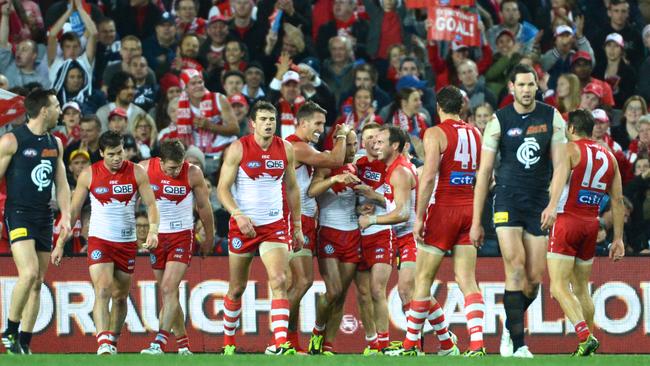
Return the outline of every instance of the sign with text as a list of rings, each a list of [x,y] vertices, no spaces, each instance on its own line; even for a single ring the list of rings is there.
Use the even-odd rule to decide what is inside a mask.
[[[452,41],[469,46],[480,46],[481,40],[480,31],[478,25],[478,18],[477,14],[462,11],[457,9],[445,7],[436,7],[430,6],[428,9],[428,18],[432,25],[428,30],[427,38],[430,40],[443,41]]]

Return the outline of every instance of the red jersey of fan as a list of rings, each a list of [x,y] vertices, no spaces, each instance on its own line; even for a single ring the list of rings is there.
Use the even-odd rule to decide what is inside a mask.
[[[616,162],[614,157],[607,149],[591,139],[583,139],[572,142],[577,145],[580,151],[580,162],[572,170],[570,179],[563,192],[558,207],[558,213],[563,213],[587,219],[592,219],[598,217],[599,206],[602,199],[613,182]]]
[[[472,205],[473,199],[473,187],[476,173],[480,159],[481,141],[479,130],[463,121],[446,120],[438,125],[445,135],[447,140],[447,147],[443,153],[440,161],[437,185],[434,194],[432,203],[439,205],[449,206]]]

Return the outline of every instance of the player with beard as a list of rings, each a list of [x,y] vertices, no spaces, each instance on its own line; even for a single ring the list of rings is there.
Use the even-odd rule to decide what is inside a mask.
[[[547,206],[549,201],[549,182],[556,181],[566,162],[562,157],[565,150],[565,122],[556,108],[534,100],[538,87],[537,73],[528,65],[517,65],[511,73],[509,85],[514,95],[514,103],[497,111],[485,128],[480,162],[474,193],[473,219],[470,237],[474,246],[480,246],[483,239],[481,219],[490,181],[495,165],[496,157],[500,156],[496,176],[493,222],[495,226],[504,263],[506,278],[505,291],[503,301],[506,313],[506,320],[501,342],[501,355],[507,357],[533,358],[524,341],[524,313],[537,296],[545,268],[545,255],[547,244],[548,218],[556,214]]]

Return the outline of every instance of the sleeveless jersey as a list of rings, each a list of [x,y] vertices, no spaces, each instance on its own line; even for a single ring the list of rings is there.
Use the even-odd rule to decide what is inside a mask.
[[[307,193],[312,180],[314,171],[313,167],[296,161],[296,177],[300,192],[301,202],[301,210],[303,215],[311,217],[315,217],[316,211],[316,199],[312,197],[309,197]],[[298,142],[302,142],[304,141],[294,134],[287,137],[286,140],[293,144]]]
[[[34,135],[25,124],[9,132],[15,135],[17,142],[17,151],[12,157],[5,174],[7,191],[6,210],[19,210],[29,212],[40,217],[54,219],[49,204],[52,197],[52,191],[56,177],[57,161],[59,153],[57,142],[55,137],[49,133],[42,135]]]
[[[512,104],[497,111],[496,116],[499,122],[501,131],[498,148],[501,158],[496,173],[496,184],[520,188],[529,191],[547,191],[552,173],[552,167],[550,155],[551,143],[553,132],[553,121],[555,109],[547,104],[536,102],[536,107],[531,113],[522,115],[516,112]]]
[[[417,189],[417,174],[414,166],[405,157],[400,154],[394,162],[387,168],[385,180],[385,196],[387,200],[387,208],[389,212],[395,208],[394,197],[394,188],[390,183],[390,179],[394,170],[399,166],[404,166],[411,172],[416,181],[416,185],[411,189],[410,196],[410,206],[406,209],[409,209],[409,218],[406,222],[393,225],[393,228],[397,238],[401,237],[412,232],[416,217],[415,210],[417,195],[416,197]]]
[[[255,226],[265,225],[283,219],[283,178],[288,163],[283,140],[279,137],[274,136],[271,144],[267,150],[263,150],[254,139],[254,135],[250,134],[240,139],[243,151],[243,155],[239,166],[235,183],[233,187],[234,197],[239,209],[252,220]]]
[[[598,216],[600,202],[613,182],[614,177],[615,159],[611,153],[604,147],[592,140],[588,139],[582,139],[574,142],[579,148],[580,152],[580,160],[577,166],[572,169],[571,175],[568,183],[565,187],[560,199],[558,206],[558,212],[569,214],[582,218],[589,219],[597,218]]]
[[[115,173],[108,171],[103,160],[95,163],[91,166],[92,174],[90,187],[91,213],[89,227],[89,236],[113,242],[132,242],[136,240],[135,225],[135,204],[137,197],[137,184],[134,171],[134,164],[129,161],[124,161],[121,168]]]
[[[447,146],[441,157],[436,186],[433,196],[435,205],[456,206],[473,205],[473,187],[476,173],[480,159],[481,141],[479,132],[476,128],[462,121],[447,120],[438,125],[445,135],[447,140]]]
[[[343,231],[350,231],[358,229],[358,220],[356,212],[356,195],[353,189],[354,184],[350,185],[346,185],[342,183],[336,183],[317,198],[319,209],[319,225]],[[350,172],[356,175],[356,167],[352,164],[346,164],[341,167],[332,170],[329,176],[332,177],[345,172]]]
[[[173,233],[192,229],[194,220],[193,211],[194,201],[193,192],[189,182],[189,174],[190,164],[184,161],[179,174],[176,178],[169,177],[162,171],[160,158],[153,158],[149,161],[148,172],[147,172],[151,186],[155,196],[160,218],[159,233]]]
[[[386,190],[385,185],[386,167],[385,163],[377,159],[371,162],[366,155],[356,161],[357,175],[363,183],[373,188],[378,193],[384,196]],[[371,235],[386,230],[391,229],[391,225],[373,225],[361,231],[362,236]],[[375,204],[375,215],[383,215],[387,213],[386,208],[379,205]],[[369,200],[361,195],[358,198],[360,204],[363,204]]]

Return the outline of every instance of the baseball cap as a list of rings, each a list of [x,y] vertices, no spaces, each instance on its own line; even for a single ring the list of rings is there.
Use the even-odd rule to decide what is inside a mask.
[[[595,121],[601,122],[608,123],[610,122],[609,118],[607,114],[604,110],[600,109],[594,109],[592,112],[592,117],[593,117]]]
[[[210,25],[219,21],[227,23],[231,20],[226,16],[222,14],[216,14],[218,15],[214,15],[209,18],[207,23]]]
[[[461,44],[457,42],[453,41],[451,44],[451,47],[452,51],[458,51],[462,49],[467,49],[468,47],[467,45]]]
[[[68,163],[71,163],[75,158],[80,156],[83,157],[89,161],[90,161],[90,157],[89,153],[85,150],[75,149],[77,150],[72,151],[69,157]]]
[[[249,105],[247,100],[240,92],[229,97],[228,100],[231,105],[238,104],[245,106],[247,106]]]
[[[135,148],[133,149],[137,148],[137,143],[135,139],[132,135],[127,133],[122,136],[123,138],[123,147],[126,149]]]
[[[589,61],[590,63],[594,63],[593,62],[591,55],[586,51],[578,51],[574,53],[571,58],[571,65],[572,65],[577,61],[581,59],[583,59]]]
[[[556,37],[563,34],[568,33],[572,35],[574,35],[575,34],[573,29],[570,26],[566,25],[561,25],[555,28],[554,36]]]
[[[606,45],[609,42],[614,42],[620,46],[621,48],[625,48],[625,43],[623,38],[621,34],[617,33],[611,33],[606,37],[605,42]]]
[[[290,70],[285,73],[282,78],[282,85],[283,85],[288,82],[293,81],[297,82],[297,84],[300,80],[299,74],[296,72],[292,70]]]
[[[498,32],[498,33],[495,39],[497,39],[503,35],[507,35],[511,37],[514,41],[515,37],[515,36],[513,32],[508,29],[505,28]]]
[[[176,23],[176,19],[174,15],[173,15],[169,12],[164,12],[161,16],[157,23],[157,25],[160,25],[168,23],[175,25]]]
[[[592,83],[587,84],[583,90],[582,89],[582,94],[585,94],[590,93],[595,95],[600,99],[602,99],[604,92],[602,86],[592,82]]]
[[[81,113],[81,111],[80,107],[78,103],[74,101],[70,101],[66,103],[65,103],[62,108],[61,110],[64,111],[68,108],[72,108]]]
[[[110,120],[115,116],[123,117],[124,118],[128,118],[127,113],[123,108],[117,107],[116,106],[109,114],[108,119]]]
[[[411,75],[406,75],[399,79],[396,85],[396,90],[398,91],[404,88],[411,87],[409,88],[424,89],[426,86],[426,82],[422,81]]]
[[[195,69],[183,69],[180,74],[181,88],[184,89],[186,88],[192,78],[196,77],[203,78],[203,76],[201,72]]]

